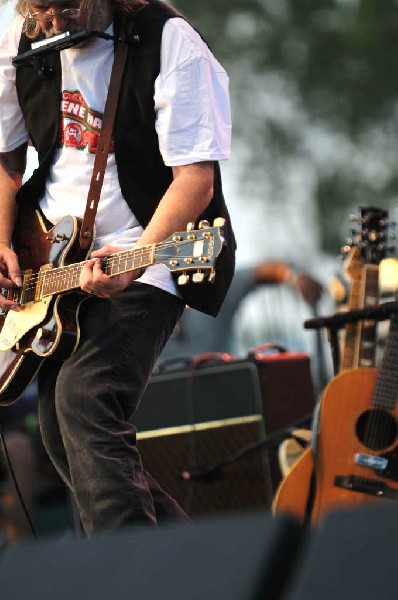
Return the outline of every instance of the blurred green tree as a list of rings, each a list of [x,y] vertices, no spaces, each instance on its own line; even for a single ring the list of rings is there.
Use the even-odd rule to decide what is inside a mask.
[[[258,201],[273,203],[286,210],[296,201],[294,189],[305,188],[320,227],[320,247],[334,254],[341,245],[347,214],[361,206],[376,206],[395,210],[398,187],[398,145],[396,140],[398,124],[398,80],[394,68],[398,47],[398,0],[199,0],[175,0],[174,4],[201,32],[230,75],[235,137],[240,144],[246,193]]]

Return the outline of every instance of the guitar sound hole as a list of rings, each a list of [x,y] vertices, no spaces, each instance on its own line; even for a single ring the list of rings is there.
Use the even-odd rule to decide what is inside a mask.
[[[388,413],[382,410],[368,410],[363,413],[358,420],[356,426],[356,432],[357,436],[363,445],[373,450],[381,450],[390,446],[395,442],[397,434],[397,425],[394,418]]]

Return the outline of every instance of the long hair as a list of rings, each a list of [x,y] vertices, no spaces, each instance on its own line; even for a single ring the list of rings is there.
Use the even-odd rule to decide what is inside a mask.
[[[82,0],[80,6],[83,11],[87,13],[88,17],[87,29],[98,29],[100,24],[104,22],[104,18],[106,19],[111,9],[114,9],[123,14],[130,15],[134,14],[144,5],[148,3],[147,0]],[[29,18],[29,7],[31,3],[29,0],[17,0],[16,5],[16,12],[26,19],[25,20],[23,31],[31,40],[37,38],[41,31],[39,23],[33,19]],[[9,0],[0,0],[0,4],[4,4]],[[52,0],[49,0],[50,5]]]

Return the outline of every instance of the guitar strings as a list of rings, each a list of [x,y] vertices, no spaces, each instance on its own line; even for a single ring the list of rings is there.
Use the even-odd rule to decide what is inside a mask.
[[[152,247],[145,247],[127,250],[105,257],[106,267],[111,270],[114,266],[123,262],[134,261],[135,257],[143,259],[144,254],[152,255]],[[22,288],[15,286],[12,288],[7,288],[7,292],[16,294],[22,296],[26,295],[35,290],[38,282],[43,273],[39,271],[32,274],[29,278],[27,284],[22,286]],[[43,276],[50,275],[56,278],[57,273],[66,275],[76,275],[89,260],[86,260],[79,263],[52,268],[45,271]],[[159,251],[175,247],[175,242],[167,241],[155,244],[155,248]],[[192,245],[192,240],[184,240],[178,243],[179,247],[187,245]],[[180,254],[178,258],[183,260],[190,257],[190,254],[185,256]],[[171,259],[175,256],[171,254],[168,256],[164,256],[163,259]],[[136,265],[138,267],[143,265]]]
[[[394,339],[393,334],[397,335],[398,323],[397,317],[392,317],[386,346],[384,351],[384,355],[375,384],[372,403],[374,409],[370,411],[370,416],[367,420],[365,427],[364,445],[371,449],[382,453],[389,449],[396,441],[397,430],[395,418],[385,411],[395,409],[398,384],[398,374],[394,367],[398,353],[398,342]],[[367,478],[362,473],[359,465],[357,470],[360,474],[357,478],[358,482],[366,482]],[[381,469],[380,478],[384,475]]]
[[[379,378],[376,383],[373,399],[373,407],[369,407],[370,411],[366,416],[364,423],[357,423],[356,436],[362,445],[373,451],[384,449],[391,444],[390,440],[391,436],[391,430],[382,410],[377,410],[378,406],[382,408],[384,403],[377,402],[378,389],[380,386]],[[351,303],[358,296],[365,296],[365,298],[378,296],[378,288],[375,287],[379,280],[375,281],[373,276],[369,279],[371,275],[375,275],[372,270],[366,269],[366,275],[365,279],[366,285],[365,289],[357,290],[358,286],[353,285],[353,289],[351,295]],[[365,475],[364,467],[371,469],[371,465],[361,464],[361,461],[355,457],[353,468],[353,472],[354,479],[357,483],[366,485],[369,480]],[[359,339],[362,333],[358,332],[358,328],[362,329],[363,324],[355,324],[355,330],[351,332],[353,339]],[[343,355],[343,364],[347,368],[352,364],[353,355]],[[390,394],[393,390],[386,385],[383,391],[387,392],[389,398],[394,398]],[[354,283],[361,283],[363,279],[354,280]],[[356,296],[352,296],[355,291]],[[369,356],[363,357],[369,359]],[[358,454],[362,454],[359,450]]]
[[[370,297],[378,298],[379,294],[379,285],[378,281],[379,275],[379,269],[375,270],[371,269],[367,263],[362,270],[361,267],[361,276],[358,283],[366,285],[363,290],[360,286],[360,296],[363,297],[363,305],[367,304]],[[377,415],[373,415],[373,410],[370,414],[370,418],[367,419],[364,429],[364,438],[360,441],[369,448],[373,446],[376,438],[375,429],[378,425]],[[362,340],[362,344],[364,344],[362,337],[366,331],[364,323],[359,323],[355,325],[357,328],[355,332],[356,336],[354,339]],[[354,473],[358,482],[365,481],[363,468],[357,461]],[[374,364],[374,355],[372,359],[372,364]],[[363,352],[363,346],[359,345]],[[361,366],[361,362],[359,362],[357,366]]]

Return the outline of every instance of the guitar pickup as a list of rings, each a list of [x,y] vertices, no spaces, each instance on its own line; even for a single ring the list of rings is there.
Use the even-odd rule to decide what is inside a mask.
[[[355,463],[359,466],[365,467],[381,471],[386,469],[388,465],[388,459],[384,457],[375,456],[362,453],[356,453],[354,456]]]

